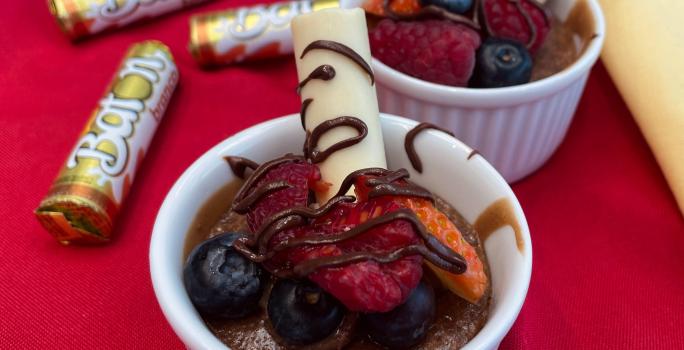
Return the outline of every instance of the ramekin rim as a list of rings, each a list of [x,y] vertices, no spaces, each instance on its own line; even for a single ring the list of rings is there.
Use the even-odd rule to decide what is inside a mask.
[[[373,57],[371,63],[378,82],[382,85],[410,96],[442,105],[450,106],[485,107],[515,105],[537,100],[554,93],[569,85],[581,77],[583,73],[589,71],[598,58],[602,48],[605,36],[605,19],[601,8],[597,0],[577,0],[587,2],[593,15],[595,36],[578,59],[563,70],[543,79],[525,84],[507,87],[482,89],[449,86],[430,82],[419,79],[398,71],[386,65]]]

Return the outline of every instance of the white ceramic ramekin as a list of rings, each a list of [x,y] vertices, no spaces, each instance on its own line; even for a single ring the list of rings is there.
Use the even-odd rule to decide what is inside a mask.
[[[523,304],[530,280],[532,263],[532,248],[525,216],[512,190],[491,165],[480,156],[467,159],[472,149],[455,139],[437,131],[428,131],[415,138],[416,148],[423,161],[424,171],[422,175],[413,172],[403,147],[404,136],[417,122],[407,119],[383,114],[381,120],[389,167],[393,169],[404,167],[409,170],[414,181],[445,198],[471,222],[491,204],[500,199],[508,200],[519,225],[523,249],[518,251],[512,227],[504,227],[493,233],[484,243],[491,267],[493,294],[489,317],[483,329],[466,345],[467,349],[495,349],[513,324]],[[300,151],[304,135],[298,115],[290,115],[257,125],[225,140],[200,157],[177,181],[164,200],[155,223],[150,246],[150,270],[155,293],[162,310],[173,329],[186,346],[191,349],[227,349],[210,331],[192,305],[184,288],[182,279],[183,251],[186,234],[200,207],[216,191],[235,178],[223,158],[228,155],[239,155],[261,162],[280,156],[287,152]],[[453,160],[445,164],[442,157],[448,157]]]
[[[372,64],[376,77],[380,111],[436,124],[453,131],[460,140],[479,151],[504,177],[509,183],[519,180],[537,169],[547,161],[562,141],[573,117],[590,71],[599,56],[605,35],[605,25],[603,15],[597,0],[558,0],[549,2],[551,11],[560,19],[566,18],[575,1],[586,1],[593,15],[595,32],[598,36],[592,40],[583,54],[574,64],[562,71],[542,80],[518,86],[489,89],[477,89],[453,87],[423,81],[394,70],[378,60],[373,60]]]

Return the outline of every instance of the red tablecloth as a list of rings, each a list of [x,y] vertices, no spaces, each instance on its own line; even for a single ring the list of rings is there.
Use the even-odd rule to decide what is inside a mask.
[[[213,145],[249,125],[299,110],[299,101],[292,88],[297,84],[293,60],[286,59],[213,71],[199,70],[186,50],[189,14],[247,2],[220,1],[73,45],[67,41],[49,15],[44,0],[6,1],[0,8],[0,210],[3,222],[0,243],[0,349],[183,348],[159,309],[152,290],[148,265],[149,239],[155,215],[167,191],[188,165]],[[599,348],[684,348],[684,222],[653,157],[603,66],[596,66],[566,140],[546,166],[514,187],[530,223],[534,250],[534,268],[527,300],[513,329],[502,344],[502,349]],[[39,226],[32,213],[50,185],[130,43],[152,38],[161,40],[171,46],[181,73],[181,82],[134,185],[111,244],[100,247],[61,247]]]

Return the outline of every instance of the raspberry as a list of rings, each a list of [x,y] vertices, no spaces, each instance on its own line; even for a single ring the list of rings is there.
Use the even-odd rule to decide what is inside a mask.
[[[471,76],[475,62],[475,52],[480,44],[480,36],[476,31],[464,25],[444,20],[406,21],[397,22],[390,19],[383,19],[370,33],[370,43],[373,56],[393,68],[417,78],[436,83],[457,86],[466,86]]]
[[[530,53],[534,54],[541,46],[550,30],[550,23],[546,11],[538,4],[533,0],[482,0],[480,3],[480,9],[484,24],[490,36],[512,39],[518,41],[527,47]],[[527,14],[534,28],[531,28],[526,19]],[[537,34],[531,43],[533,32]]]
[[[313,272],[308,277],[343,303],[350,310],[362,312],[386,312],[401,304],[418,284],[422,276],[422,257],[418,255],[404,257],[389,263],[383,264],[370,260],[354,263],[340,267],[320,268]],[[346,253],[365,252],[384,253],[421,242],[408,222],[400,221],[393,221],[367,231],[351,239],[337,243],[323,245],[298,247],[277,255],[269,262],[270,268],[286,265],[292,266],[311,259],[338,256]],[[339,204],[329,213],[308,226],[300,227],[280,233],[268,243],[272,247],[288,238],[318,235],[329,235],[346,231],[365,221],[402,208],[392,199],[377,199],[364,202]]]
[[[275,167],[262,176],[257,182],[253,184],[246,194],[247,196],[256,188],[265,184],[281,181],[286,182],[292,187],[276,191],[266,196],[250,208],[246,215],[249,228],[253,232],[257,231],[265,219],[278,212],[293,207],[307,206],[308,202],[310,189],[315,189],[319,188],[321,177],[318,167],[305,161],[304,159],[293,158],[292,161],[285,162]]]

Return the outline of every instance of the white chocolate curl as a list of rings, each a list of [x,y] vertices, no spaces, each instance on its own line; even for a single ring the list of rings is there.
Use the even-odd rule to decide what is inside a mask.
[[[337,151],[319,164],[323,180],[332,184],[331,188],[326,193],[318,194],[318,202],[322,204],[336,194],[344,178],[350,173],[358,169],[374,167],[387,168],[375,87],[368,73],[350,58],[331,50],[317,49],[309,51],[304,57],[300,58],[304,49],[311,43],[318,40],[326,40],[338,42],[350,48],[360,55],[370,65],[371,57],[364,11],[360,9],[328,9],[301,15],[294,18],[291,24],[298,77],[300,82],[304,80],[318,67],[325,64],[332,66],[335,71],[335,77],[327,81],[316,79],[310,81],[301,89],[301,100],[313,99],[306,111],[305,128],[310,131],[323,122],[342,116],[356,117],[364,122],[368,129],[367,137],[357,144]],[[317,150],[323,150],[339,141],[359,135],[352,127],[342,126],[330,130],[319,139]]]

